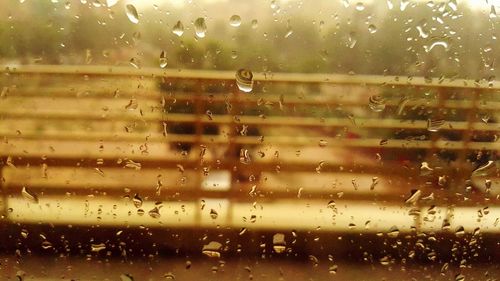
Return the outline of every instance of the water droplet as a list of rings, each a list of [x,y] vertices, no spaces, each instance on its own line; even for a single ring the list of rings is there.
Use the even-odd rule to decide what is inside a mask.
[[[329,143],[325,140],[320,140],[318,143],[319,147],[326,147],[328,144]]]
[[[117,4],[120,0],[106,0],[106,3],[107,7],[111,7]]]
[[[220,258],[221,254],[220,252],[222,248],[222,244],[218,242],[214,241],[212,241],[202,247],[202,253],[209,257],[214,258]]]
[[[48,241],[43,241],[41,245],[42,248],[46,250],[52,248],[52,243]]]
[[[143,202],[142,198],[136,193],[133,198],[132,200],[134,205],[136,208],[140,208],[142,206]]]
[[[213,209],[211,209],[210,212],[210,217],[213,219],[217,219],[218,215],[217,211]]]
[[[333,265],[329,267],[329,273],[332,274],[336,274],[338,270],[338,266],[337,265]]]
[[[159,210],[159,208],[157,207],[153,207],[155,208],[151,209],[148,213],[152,218],[157,219],[161,217]]]
[[[175,35],[179,36],[179,37],[183,35],[184,31],[184,27],[181,21],[177,21],[177,22],[174,26],[172,30],[172,31]]]
[[[403,11],[406,9],[410,2],[408,1],[410,0],[401,0],[400,6],[400,10]]]
[[[394,6],[392,2],[392,0],[387,0],[387,5],[389,10],[392,10]]]
[[[377,177],[373,177],[372,179],[372,183],[370,187],[370,190],[374,190],[376,186],[377,186],[379,182],[379,178]]]
[[[126,274],[121,274],[120,277],[121,281],[134,281],[134,277],[132,275],[125,273]]]
[[[355,9],[358,11],[362,11],[366,8],[365,7],[363,2],[360,2],[356,3]]]
[[[387,235],[388,237],[392,238],[396,238],[399,234],[399,229],[395,226],[393,226],[388,230]]]
[[[435,132],[439,131],[440,128],[445,124],[445,120],[443,119],[428,119],[427,122],[427,130],[430,132]]]
[[[357,39],[354,37],[356,37],[356,33],[355,32],[351,32],[349,33],[348,42],[348,47],[352,49],[353,48],[354,48],[357,42]]]
[[[473,236],[478,236],[480,233],[480,228],[478,227],[474,229],[473,232]]]
[[[134,57],[132,58],[131,58],[129,62],[131,66],[132,66],[137,69],[141,68],[140,67],[140,63],[139,59],[138,59]]]
[[[236,81],[237,85],[240,90],[247,93],[252,91],[253,87],[253,74],[250,70],[244,69],[240,69],[235,73]]]
[[[369,97],[369,106],[372,111],[376,112],[380,112],[384,110],[386,106],[386,100],[382,97],[378,95],[373,95]]]
[[[411,191],[411,195],[410,196],[405,202],[407,204],[415,204],[420,198],[422,194],[421,190],[415,189]]]
[[[105,250],[106,249],[106,245],[104,243],[101,243],[97,244],[91,244],[91,251],[94,252],[98,252],[102,250]]]
[[[36,194],[32,191],[26,187],[23,187],[21,192],[23,197],[27,200],[31,202],[32,203],[38,203],[38,198]]]
[[[380,259],[379,260],[380,263],[385,266],[385,265],[389,265],[390,263],[390,258],[387,256],[385,256]]]
[[[130,110],[136,110],[138,107],[138,103],[136,99],[131,99],[127,105],[126,104],[125,109]]]
[[[162,50],[160,54],[159,60],[159,64],[161,68],[165,68],[167,65],[167,61],[166,52]]]
[[[370,33],[372,34],[377,32],[377,28],[374,24],[370,24],[368,27],[368,29],[369,33]]]
[[[455,277],[455,281],[465,281],[465,277],[464,275],[459,273],[460,274],[456,274]]]
[[[127,4],[126,7],[126,14],[128,18],[132,23],[137,24],[139,21],[139,16],[137,11],[134,5],[130,4]]]
[[[419,25],[417,25],[416,28],[419,33],[419,36],[424,39],[428,38],[429,34],[427,31],[425,31],[423,26]]]
[[[458,237],[463,237],[461,236],[465,235],[465,231],[463,226],[458,226],[455,230],[455,235]]]
[[[496,9],[494,5],[491,5],[490,10],[489,16],[491,20],[492,19],[493,19],[497,17]]]
[[[229,20],[229,24],[234,27],[239,27],[241,24],[241,17],[238,15],[232,15]]]
[[[207,25],[206,27],[205,19],[201,17],[199,18],[197,18],[194,23],[194,27],[195,33],[198,38],[204,38],[206,35]]]
[[[276,233],[273,237],[273,250],[277,253],[279,254],[282,253],[286,250],[286,246],[285,235],[282,233]]]
[[[246,149],[241,149],[240,152],[240,163],[245,164],[247,165],[251,163],[251,159],[249,151]]]
[[[22,229],[21,232],[21,236],[26,239],[27,238],[29,234],[27,230],[26,229]]]
[[[334,200],[330,200],[327,205],[328,208],[334,209],[336,208],[336,204]]]
[[[175,280],[175,275],[173,273],[169,272],[163,275],[163,277],[167,280]]]
[[[293,29],[289,26],[287,29],[287,33],[286,31],[284,38],[286,38],[290,37],[293,33]]]
[[[254,29],[258,28],[258,21],[255,19],[251,21],[251,25],[252,29]]]
[[[482,166],[481,166],[474,171],[473,172],[471,176],[472,177],[484,177],[493,175],[496,171],[497,170],[496,168],[495,161],[490,160],[490,161]]]
[[[437,41],[434,41],[430,46],[426,45],[424,46],[424,50],[427,52],[431,52],[435,47],[440,46],[444,48],[447,52],[449,48],[449,44],[446,41],[440,40]]]

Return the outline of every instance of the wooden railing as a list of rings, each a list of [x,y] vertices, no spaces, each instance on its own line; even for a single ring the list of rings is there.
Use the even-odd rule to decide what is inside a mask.
[[[497,111],[500,107],[499,82],[355,75],[254,73],[254,90],[250,93],[241,93],[235,83],[235,72],[229,72],[96,66],[40,66],[2,67],[0,103],[0,144],[3,217],[14,222],[32,223],[36,222],[123,225],[216,226],[278,228],[309,228],[324,224],[326,230],[349,231],[347,214],[341,215],[343,208],[360,217],[375,216],[376,209],[383,213],[400,212],[403,218],[414,208],[423,210],[410,217],[411,224],[402,219],[400,229],[426,228],[425,212],[432,204],[449,211],[462,206],[475,213],[477,208],[498,204],[498,193],[485,191],[476,181],[470,181],[474,169],[496,159],[500,144],[495,138],[499,131]],[[381,96],[383,110],[370,110],[369,98],[373,96]],[[304,213],[306,222],[282,221],[295,212]],[[331,215],[311,213],[310,209],[334,211],[337,223],[332,227]],[[498,184],[498,169],[490,169],[489,179]],[[406,201],[418,189],[423,199],[412,202]],[[127,213],[138,209],[146,210],[144,216]],[[387,228],[382,221],[373,231]],[[486,155],[477,161],[477,153]],[[161,219],[154,215],[160,209]],[[341,207],[338,202],[350,203]]]

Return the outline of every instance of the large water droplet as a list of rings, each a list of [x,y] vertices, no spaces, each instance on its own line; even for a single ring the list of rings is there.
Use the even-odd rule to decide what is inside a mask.
[[[435,132],[439,131],[440,128],[444,125],[445,121],[444,119],[428,119],[427,122],[427,130],[431,132]]]
[[[377,32],[377,28],[374,24],[370,24],[368,27],[368,29],[369,33],[370,33],[372,34]]]
[[[229,20],[229,24],[234,27],[239,27],[241,24],[241,17],[238,15],[232,15]]]
[[[132,23],[137,24],[139,21],[139,16],[137,11],[134,5],[130,4],[127,4],[126,7],[126,14],[128,18]]]
[[[94,252],[98,252],[106,249],[106,245],[104,243],[101,243],[97,244],[91,244],[91,251]]]
[[[218,215],[217,211],[213,209],[211,209],[210,212],[210,217],[213,219],[217,219]]]
[[[240,163],[245,164],[247,165],[251,163],[251,159],[249,151],[246,149],[241,149],[240,152]]]
[[[167,61],[166,52],[164,51],[163,50],[160,54],[159,60],[159,64],[161,68],[165,68],[167,65]]]
[[[392,238],[396,238],[399,234],[399,229],[395,226],[393,226],[388,230],[387,235],[388,237]]]
[[[209,257],[214,258],[220,258],[221,254],[220,252],[222,248],[222,244],[218,242],[214,241],[212,241],[202,247],[202,253]]]
[[[195,20],[194,25],[195,33],[198,38],[204,38],[206,35],[207,25],[206,27],[205,19],[201,17]]]
[[[148,212],[148,213],[151,217],[156,219],[160,218],[161,214],[160,216],[159,208],[157,207],[155,207]]]
[[[276,233],[273,237],[273,250],[277,253],[279,254],[282,253],[286,250],[286,246],[285,235],[282,233]]]
[[[254,29],[258,28],[258,21],[255,19],[251,21],[251,27]]]
[[[138,195],[140,194],[135,194],[132,200],[134,205],[136,208],[140,208],[142,206],[143,202],[142,198]]]
[[[438,41],[434,41],[431,45],[426,45],[424,46],[424,50],[427,52],[431,52],[434,48],[439,46],[445,49],[445,51],[448,51],[449,47],[449,45],[446,41],[440,40],[436,40]]]
[[[376,112],[380,112],[384,110],[386,106],[386,100],[382,97],[378,95],[373,95],[369,97],[369,106],[372,111]]]
[[[253,74],[250,70],[244,69],[240,69],[236,72],[235,76],[237,85],[240,90],[244,92],[251,92],[253,88]]]
[[[179,36],[179,37],[183,35],[184,31],[184,27],[181,21],[177,21],[177,22],[174,26],[172,30],[172,31],[175,35]]]
[[[107,7],[111,7],[117,4],[120,0],[106,0],[106,3]]]
[[[120,277],[121,281],[134,281],[134,277],[132,275],[125,273],[126,274],[121,274]]]
[[[48,241],[43,241],[41,245],[42,248],[46,250],[52,248],[52,243]]]
[[[461,237],[465,235],[465,230],[463,226],[458,226],[455,230],[455,234],[457,237]]]
[[[23,197],[29,201],[33,203],[38,203],[38,198],[36,194],[32,191],[26,187],[23,187],[21,192]]]
[[[362,11],[366,8],[365,7],[363,2],[360,2],[356,3],[355,9],[358,11]]]
[[[422,194],[421,190],[415,189],[417,190],[412,190],[410,197],[404,202],[407,204],[415,204],[420,198]]]

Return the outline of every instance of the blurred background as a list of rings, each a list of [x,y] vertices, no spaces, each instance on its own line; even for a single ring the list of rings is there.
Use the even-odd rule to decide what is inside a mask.
[[[496,67],[499,0],[427,1],[408,0],[367,1],[221,0],[43,0],[4,0],[0,14],[0,275],[2,280],[248,280],[496,280],[500,274],[500,175],[499,144],[500,93]]]

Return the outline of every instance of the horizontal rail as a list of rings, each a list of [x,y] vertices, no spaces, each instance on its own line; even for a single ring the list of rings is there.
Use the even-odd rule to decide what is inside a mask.
[[[475,89],[485,88],[484,89],[496,90],[500,89],[500,81],[494,81],[489,82],[485,80],[478,81],[469,79],[441,78],[407,77],[396,76],[366,75],[326,74],[292,73],[254,73],[254,81],[298,83],[354,84],[361,85],[413,86],[434,87],[439,88],[443,87],[452,88]],[[137,69],[133,67],[111,66],[69,65],[5,65],[0,67],[0,72],[11,74],[36,74],[87,75],[110,76],[125,76],[160,77],[187,79],[220,80],[235,80],[235,71],[229,71],[197,70],[175,69],[143,68]]]

